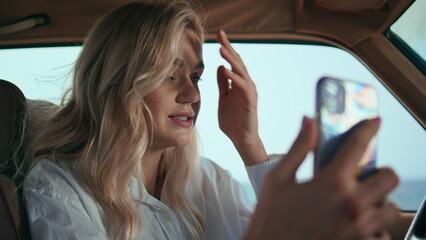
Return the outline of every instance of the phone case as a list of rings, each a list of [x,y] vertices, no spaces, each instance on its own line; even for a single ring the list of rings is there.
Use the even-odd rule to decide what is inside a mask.
[[[319,172],[324,167],[325,167],[353,130],[355,130],[357,124],[366,119],[374,118],[378,116],[378,96],[376,90],[371,86],[363,83],[338,79],[329,77],[323,77],[318,81],[316,91],[316,112],[319,125],[319,142],[315,153],[314,164],[314,169],[315,173]],[[363,178],[375,170],[376,156],[376,139],[373,138],[359,164],[356,174],[359,178]]]

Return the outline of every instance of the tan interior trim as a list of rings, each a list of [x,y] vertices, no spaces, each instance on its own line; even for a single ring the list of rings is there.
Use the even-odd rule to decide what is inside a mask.
[[[345,46],[330,39],[324,37],[311,34],[299,33],[264,33],[260,34],[258,33],[254,34],[227,32],[228,36],[231,41],[239,40],[246,41],[255,41],[257,40],[265,42],[270,41],[297,41],[318,42],[337,47],[347,49]],[[7,39],[0,40],[0,46],[16,45],[35,44],[43,44],[66,43],[73,42],[80,43],[84,41],[84,37],[76,35],[74,36],[51,37],[25,38],[9,40]],[[216,41],[216,33],[206,33],[206,41]]]
[[[384,83],[388,88],[414,116],[418,120],[422,126],[426,129],[426,76],[421,72],[383,35],[381,35],[362,42],[353,48],[353,51],[358,55],[363,58],[366,65],[370,67],[374,73],[378,75],[379,79],[387,79]]]
[[[41,45],[58,44],[70,43],[72,42],[79,43],[83,42],[84,38],[80,36],[64,36],[60,37],[45,37],[25,38],[9,40],[8,39],[0,40],[0,48],[3,46],[17,46],[21,45],[23,46],[28,45],[32,45],[43,44]]]
[[[317,42],[346,49],[345,46],[331,39],[326,38],[322,36],[312,34],[288,32],[289,33],[264,33],[260,34],[258,33],[254,34],[243,33],[227,32],[228,38],[232,41],[238,40],[255,41],[263,41],[261,42],[275,41],[279,42],[281,41],[285,42],[286,41],[296,41]],[[206,36],[206,40],[216,40],[216,33],[208,33]]]
[[[295,32],[319,35],[334,39],[351,48],[361,42],[372,37],[382,35],[383,33],[389,26],[403,11],[406,7],[412,3],[412,0],[387,0],[386,7],[376,11],[372,11],[364,16],[349,15],[336,12],[332,12],[318,9],[314,7],[306,0],[295,0]]]

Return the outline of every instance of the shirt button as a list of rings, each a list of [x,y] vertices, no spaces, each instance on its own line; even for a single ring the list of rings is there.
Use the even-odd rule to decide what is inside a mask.
[[[164,218],[166,222],[170,222],[171,220],[171,218],[169,214],[165,214]]]

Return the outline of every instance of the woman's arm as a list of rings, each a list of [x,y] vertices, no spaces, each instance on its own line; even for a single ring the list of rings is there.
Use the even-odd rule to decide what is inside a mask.
[[[268,156],[258,133],[257,98],[257,93],[255,84],[251,79],[245,66],[242,60],[238,54],[232,47],[224,32],[220,31],[218,35],[218,40],[221,45],[220,52],[221,56],[231,65],[231,69],[227,69],[223,66],[218,67],[217,78],[219,89],[219,125],[222,131],[230,138],[244,162],[246,166],[262,163],[269,160]]]
[[[276,154],[272,155],[269,155],[269,161],[263,162],[255,165],[247,166],[246,164],[246,170],[251,183],[257,197],[258,196],[259,196],[262,185],[265,178],[272,169],[278,164],[281,159],[284,159],[285,155],[283,154]]]

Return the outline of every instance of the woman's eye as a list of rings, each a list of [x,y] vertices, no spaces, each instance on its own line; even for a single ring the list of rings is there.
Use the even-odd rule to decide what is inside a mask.
[[[167,76],[166,80],[174,80],[177,79],[173,76]]]
[[[197,82],[201,81],[201,77],[199,76],[195,76],[191,77],[192,81],[197,83]]]

